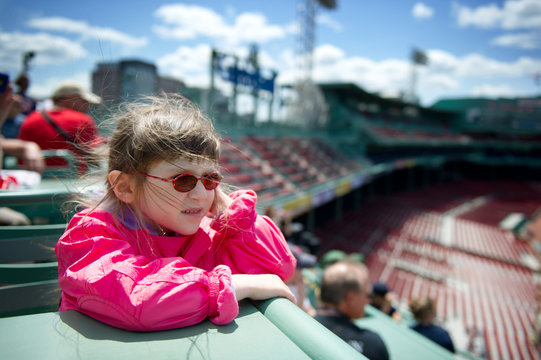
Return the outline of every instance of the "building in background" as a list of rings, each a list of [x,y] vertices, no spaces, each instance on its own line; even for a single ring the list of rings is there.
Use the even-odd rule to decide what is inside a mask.
[[[136,99],[142,96],[156,95],[162,92],[171,93],[181,93],[185,85],[182,81],[167,77],[162,77],[158,75],[156,65],[138,60],[124,60],[116,63],[98,63],[97,68],[92,74],[92,91],[101,96],[106,104],[115,104]]]

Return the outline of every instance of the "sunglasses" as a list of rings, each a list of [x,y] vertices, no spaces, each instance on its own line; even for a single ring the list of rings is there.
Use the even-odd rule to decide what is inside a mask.
[[[188,192],[194,189],[198,181],[201,181],[206,190],[213,190],[217,188],[221,181],[223,177],[217,173],[212,173],[205,176],[199,178],[194,175],[190,174],[181,174],[172,179],[168,179],[154,176],[147,174],[141,173],[143,176],[160,180],[172,183],[176,191],[184,193],[184,192]]]

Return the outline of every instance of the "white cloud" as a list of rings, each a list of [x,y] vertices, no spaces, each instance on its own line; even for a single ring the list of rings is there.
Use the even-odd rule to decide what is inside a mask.
[[[193,47],[181,46],[173,53],[168,54],[158,59],[156,63],[161,74],[168,75],[186,82],[190,86],[199,86],[208,87],[210,82],[209,71],[211,51],[211,46],[204,44]]]
[[[528,57],[522,57],[514,61],[505,62],[489,58],[479,54],[469,54],[462,57],[458,57],[440,50],[429,50],[430,63],[426,73],[420,74],[418,89],[425,103],[430,103],[442,97],[469,96],[504,96],[509,97],[528,96],[528,90],[514,88],[509,85],[519,79],[531,76],[537,69],[541,68],[541,60]]]
[[[423,105],[428,105],[442,97],[465,96],[525,96],[526,89],[521,91],[506,84],[513,84],[518,79],[530,76],[541,67],[541,60],[528,57],[520,58],[514,61],[500,61],[478,54],[473,53],[462,56],[457,56],[442,50],[435,49],[426,51],[430,60],[428,66],[417,66],[417,79],[416,92],[421,97]],[[408,59],[387,59],[380,61],[358,56],[349,56],[340,48],[330,44],[323,44],[315,48],[313,78],[318,83],[335,82],[343,82],[354,83],[370,92],[386,94],[397,94],[410,92],[412,65]],[[172,76],[185,81],[192,86],[208,87],[210,80],[209,75],[210,45],[200,45],[193,47],[180,46],[176,51],[161,58],[157,62],[160,73]],[[263,67],[279,70],[278,84],[291,84],[298,75],[293,49],[287,49],[275,56],[264,51],[260,51],[260,61]],[[220,79],[216,78],[216,86],[228,93],[232,87]],[[249,50],[247,46],[238,48],[235,54],[242,59],[247,56]]]
[[[39,99],[43,99],[50,98],[55,89],[59,87],[62,83],[68,82],[77,83],[85,89],[91,91],[90,75],[86,72],[82,72],[84,73],[75,74],[69,77],[52,77],[48,78],[45,82],[37,83],[33,83],[29,90],[31,96]]]
[[[34,51],[36,55],[32,62],[33,65],[61,65],[71,61],[83,58],[88,55],[87,51],[78,43],[65,38],[51,35],[45,33],[29,34],[17,32],[12,33],[0,32],[0,63],[10,68],[19,70],[21,58],[21,54],[27,51]]]
[[[458,25],[462,27],[475,26],[483,28],[490,28],[497,27],[501,23],[502,13],[496,4],[490,4],[473,9],[454,3],[454,11],[457,18]]]
[[[423,3],[419,2],[414,5],[414,6],[412,10],[412,14],[415,18],[420,19],[427,19],[432,17],[434,13],[434,10]]]
[[[356,56],[352,57],[347,57],[345,53],[340,49],[332,45],[326,44],[318,46],[315,50],[313,79],[317,82],[350,82],[355,83],[369,91],[378,92],[390,90],[394,91],[397,87],[402,88],[406,86],[409,74],[409,63],[405,61],[390,59],[383,61],[377,62],[370,59]]]
[[[506,29],[529,28],[534,28],[541,29],[541,1],[537,0],[519,0],[509,1],[509,0],[505,2],[503,13],[502,26]]]
[[[454,71],[455,68],[459,66],[459,59],[453,55],[444,51],[435,49],[427,52],[427,56],[429,57],[429,65],[432,71],[444,73],[446,72],[448,73]]]
[[[324,44],[317,47],[314,52],[314,61],[318,63],[319,65],[323,65],[329,63],[334,63],[341,60],[345,58],[345,54],[343,50],[333,45],[328,44]]]
[[[541,48],[541,34],[538,32],[528,32],[530,33],[525,33],[509,34],[500,36],[492,40],[492,43],[499,46],[508,47],[514,47],[528,50]]]
[[[528,57],[520,58],[514,61],[501,61],[478,54],[473,53],[460,57],[442,50],[435,49],[426,51],[430,60],[428,66],[417,66],[417,80],[416,91],[421,97],[423,104],[428,105],[439,98],[457,96],[472,96],[472,86],[481,83],[492,82],[511,83],[518,79],[529,76],[541,67],[541,60]],[[322,44],[315,49],[313,78],[317,82],[349,82],[354,83],[368,91],[387,94],[409,93],[411,85],[412,65],[408,60],[388,59],[381,61],[374,61],[368,58],[356,56],[349,56],[341,49],[329,44]],[[516,90],[509,86],[505,92],[502,86],[493,88],[491,93],[489,85],[484,85],[475,90],[477,94],[494,94],[523,96],[526,92]],[[290,69],[280,74],[280,84],[294,79],[294,71]]]
[[[327,26],[334,30],[336,32],[342,32],[343,30],[343,25],[336,21],[326,14],[321,13],[316,16],[316,22],[319,24]]]
[[[211,37],[216,37],[228,31],[228,27],[220,15],[209,9],[195,5],[172,4],[162,6],[155,11],[154,15],[168,26],[157,25],[153,28],[157,34],[166,38],[187,39],[192,39],[200,35]]]
[[[262,14],[245,12],[236,16],[233,24],[228,24],[223,17],[212,10],[195,5],[174,4],[162,6],[155,11],[154,15],[166,24],[153,26],[154,33],[164,38],[181,39],[181,40],[194,39],[200,36],[204,36],[230,44],[235,44],[253,42],[263,43],[271,40],[283,38],[289,30],[285,27],[268,24],[267,20]]]
[[[237,16],[233,29],[235,36],[239,38],[240,42],[266,42],[275,39],[283,38],[285,35],[285,31],[281,26],[267,24],[267,20],[263,15],[254,13],[244,13]]]
[[[541,66],[541,59],[537,59],[526,57],[522,57],[514,61],[508,62],[491,59],[479,54],[469,54],[462,57],[458,57],[440,50],[431,50],[428,52],[430,60],[429,68],[431,72],[446,73],[455,76],[465,78],[480,78],[503,77],[511,78],[525,76],[532,73]]]
[[[46,31],[55,31],[65,33],[78,34],[82,39],[95,38],[104,41],[108,41],[126,46],[135,48],[145,46],[147,43],[147,39],[134,37],[110,28],[91,26],[87,23],[83,21],[78,21],[61,17],[48,17],[46,18],[38,18],[32,19],[26,24],[30,27]]]
[[[473,8],[463,6],[458,3],[453,3],[454,12],[456,16],[459,26],[464,27],[472,26],[484,28],[518,29],[523,28],[541,28],[541,1],[537,0],[506,0],[501,8],[494,3]]]
[[[512,62],[505,62],[487,58],[478,54],[471,54],[461,58],[459,67],[455,70],[458,76],[474,78],[507,77],[514,77],[526,75],[526,74],[531,72],[532,70],[528,64],[530,60],[523,61],[519,60]],[[541,59],[536,62],[541,66]]]

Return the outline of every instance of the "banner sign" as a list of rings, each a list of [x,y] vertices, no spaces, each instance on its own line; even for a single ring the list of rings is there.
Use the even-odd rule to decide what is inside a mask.
[[[273,94],[274,90],[274,83],[277,76],[277,72],[273,72],[271,77],[263,77],[259,71],[249,71],[239,67],[236,63],[230,64],[226,64],[225,59],[231,56],[214,51],[213,54],[213,70],[218,72],[221,78],[234,84],[248,87],[252,89],[267,91]]]
[[[365,179],[365,176],[361,175],[356,175],[352,177],[351,178],[351,188],[354,189],[361,187],[364,183]]]
[[[335,188],[335,192],[337,196],[342,196],[346,194],[351,190],[350,183],[349,179],[343,179],[345,180],[341,180],[336,184]]]
[[[313,196],[312,200],[312,204],[315,208],[331,201],[335,198],[335,191],[333,187],[329,187],[329,188],[324,189]]]
[[[296,214],[300,214],[304,212],[310,210],[312,202],[312,198],[310,194],[301,194],[290,201],[289,201],[282,206],[282,208],[290,213],[290,215],[295,216]]]

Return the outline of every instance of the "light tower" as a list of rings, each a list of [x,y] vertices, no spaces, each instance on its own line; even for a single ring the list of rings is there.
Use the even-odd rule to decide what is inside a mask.
[[[296,67],[297,75],[296,82],[294,86],[295,93],[295,97],[290,105],[289,114],[290,120],[301,124],[308,127],[313,126],[320,126],[326,124],[328,116],[327,113],[327,107],[320,89],[312,82],[313,58],[313,53],[315,41],[315,19],[319,5],[329,10],[336,8],[336,0],[298,0],[297,7],[297,17],[299,28],[296,47]]]
[[[417,65],[422,65],[426,66],[428,63],[428,58],[426,54],[422,51],[420,49],[414,48],[412,52],[411,59],[411,63],[412,68],[410,90],[409,97],[408,101],[414,104],[419,104],[419,99],[416,92],[417,78]]]
[[[315,41],[315,20],[318,7],[321,6],[327,9],[332,9],[336,8],[336,0],[298,0],[297,7],[297,16],[299,27],[299,31],[297,39],[297,69],[301,79],[311,79],[313,66],[313,53]]]

